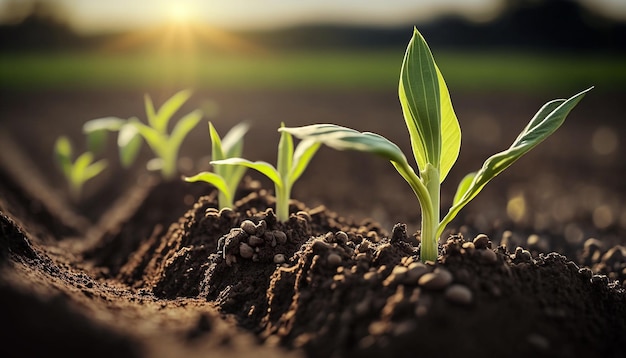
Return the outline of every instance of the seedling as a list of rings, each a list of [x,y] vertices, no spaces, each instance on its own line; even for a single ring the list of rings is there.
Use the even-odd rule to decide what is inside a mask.
[[[195,110],[181,118],[172,129],[171,133],[167,132],[169,123],[172,117],[188,99],[191,95],[190,90],[184,90],[175,94],[169,99],[156,111],[149,95],[145,95],[145,106],[148,124],[141,123],[136,116],[126,120],[115,117],[109,117],[92,120],[85,123],[82,130],[87,134],[91,145],[97,147],[101,145],[106,136],[107,131],[119,131],[117,142],[119,150],[121,164],[125,167],[129,167],[136,159],[140,150],[142,136],[156,156],[146,164],[149,170],[160,170],[162,177],[166,180],[172,180],[176,175],[179,148],[189,131],[197,125],[203,116],[202,111]]]
[[[214,172],[205,171],[191,177],[184,177],[184,181],[191,182],[203,181],[215,186],[218,190],[218,205],[220,209],[227,207],[233,207],[233,202],[236,190],[247,168],[243,166],[225,165],[213,164],[213,168]],[[249,128],[248,123],[241,123],[235,126],[226,134],[222,140],[211,122],[209,122],[209,129],[212,145],[212,160],[217,161],[241,156],[243,151],[243,138]]]
[[[258,171],[266,176],[275,183],[276,208],[276,216],[279,221],[287,221],[289,217],[289,203],[292,186],[304,171],[321,144],[313,140],[302,140],[297,146],[294,152],[294,147],[292,135],[282,130],[278,148],[277,168],[266,162],[262,161],[252,162],[242,158],[231,158],[222,160],[212,161],[211,164],[216,165],[235,165],[244,166]],[[280,127],[284,127],[283,123]]]
[[[56,140],[54,148],[54,153],[57,161],[68,183],[70,195],[74,202],[79,202],[84,183],[100,174],[107,166],[106,160],[100,160],[94,163],[94,154],[88,151],[83,153],[77,157],[75,161],[72,161],[73,153],[72,145],[69,139],[65,136],[61,136]]]
[[[401,69],[399,84],[399,97],[412,145],[412,150],[418,166],[419,175],[415,172],[398,146],[380,135],[368,132],[359,132],[352,129],[330,124],[319,124],[295,128],[281,128],[280,131],[289,133],[304,140],[313,140],[327,145],[338,150],[354,150],[376,154],[389,160],[404,179],[408,182],[418,199],[421,209],[421,261],[435,261],[438,254],[437,243],[446,226],[483,188],[488,182],[545,139],[560,127],[567,115],[591,88],[577,94],[568,99],[559,99],[548,102],[539,110],[509,148],[488,158],[480,170],[466,175],[459,184],[451,207],[446,215],[440,221],[440,186],[458,157],[461,138],[460,127],[452,106],[448,90],[443,77],[435,63],[428,45],[420,33],[415,28],[413,36],[408,45]]]

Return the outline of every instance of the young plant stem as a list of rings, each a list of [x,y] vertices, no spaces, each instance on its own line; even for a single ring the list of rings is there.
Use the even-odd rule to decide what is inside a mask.
[[[289,218],[289,200],[290,196],[291,188],[287,183],[283,183],[283,186],[275,185],[276,197],[276,211],[277,219],[281,222],[286,222]]]
[[[426,210],[422,209],[421,240],[421,246],[420,257],[422,262],[431,261],[436,261],[438,254],[438,239],[436,232],[438,227],[439,221],[440,184],[439,177],[439,171],[433,166],[428,164],[426,168],[422,173],[422,179],[426,187],[431,203],[430,210]]]

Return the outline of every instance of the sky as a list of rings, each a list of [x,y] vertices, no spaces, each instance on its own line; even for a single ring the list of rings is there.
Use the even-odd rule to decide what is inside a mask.
[[[305,23],[345,23],[375,25],[395,25],[424,20],[442,14],[458,14],[476,21],[488,20],[497,15],[506,0],[308,0],[42,0],[59,4],[65,9],[69,23],[77,31],[83,33],[93,33],[141,28],[176,21],[197,21],[227,29],[270,28]],[[596,7],[598,11],[615,18],[626,20],[626,0],[579,0],[579,2]],[[0,0],[0,22],[9,16],[6,5],[21,0]]]

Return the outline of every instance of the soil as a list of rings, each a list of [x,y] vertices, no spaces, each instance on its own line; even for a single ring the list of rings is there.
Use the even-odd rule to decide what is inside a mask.
[[[274,214],[273,186],[250,171],[238,191],[235,208],[218,210],[215,191],[207,184],[163,181],[139,168],[127,171],[117,167],[112,149],[108,173],[88,184],[82,203],[70,203],[58,172],[48,156],[56,135],[68,134],[80,144],[80,122],[106,115],[130,116],[142,112],[140,93],[34,93],[3,94],[0,108],[3,119],[0,146],[0,296],[2,311],[0,357],[42,356],[197,357],[205,356],[262,357],[363,357],[433,355],[576,357],[626,357],[626,264],[624,164],[619,159],[619,144],[611,151],[593,146],[594,136],[608,128],[620,139],[624,130],[619,123],[625,105],[617,93],[584,99],[558,133],[497,179],[450,226],[440,243],[441,255],[436,262],[419,263],[419,211],[408,187],[385,161],[352,153],[339,153],[323,148],[295,188],[288,222],[278,222]],[[202,106],[201,98],[215,99],[222,109],[214,120],[219,132],[254,115],[255,124],[243,152],[252,159],[274,162],[280,121],[293,126],[325,121],[384,134],[410,152],[396,98],[386,93],[267,92],[259,93],[196,93],[194,106]],[[547,97],[463,94],[455,104],[465,136],[460,159],[444,185],[443,206],[452,199],[449,187],[491,154],[503,148]],[[205,169],[210,148],[207,132],[198,129],[186,140],[180,167],[182,174]],[[378,118],[398,118],[397,127]],[[71,109],[58,103],[78,103]]]

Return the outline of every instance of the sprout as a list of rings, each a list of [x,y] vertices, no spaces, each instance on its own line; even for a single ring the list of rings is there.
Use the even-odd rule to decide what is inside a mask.
[[[184,177],[184,181],[191,182],[203,181],[215,186],[218,190],[218,207],[221,209],[225,207],[233,207],[234,196],[237,188],[246,170],[246,166],[236,166],[213,164],[214,172],[205,171],[197,174],[191,177]],[[217,161],[241,156],[243,151],[243,138],[249,128],[248,123],[241,123],[235,126],[226,134],[222,140],[211,122],[209,122],[209,129],[212,145],[212,160]]]
[[[197,125],[203,116],[202,111],[195,110],[181,118],[170,133],[167,132],[168,125],[172,117],[188,99],[191,95],[190,90],[184,90],[175,94],[169,99],[156,111],[149,95],[145,95],[145,104],[148,126],[135,117],[126,120],[115,117],[109,117],[91,120],[84,124],[83,130],[88,136],[88,141],[92,147],[100,147],[106,137],[106,131],[118,131],[118,143],[121,164],[125,167],[129,167],[135,160],[141,147],[141,137],[146,141],[156,157],[147,163],[148,170],[160,170],[163,178],[167,180],[173,179],[177,172],[177,164],[179,148],[189,131]]]
[[[577,94],[568,99],[553,100],[545,104],[531,120],[508,149],[488,158],[479,171],[466,175],[459,184],[451,207],[446,215],[440,221],[440,186],[454,164],[459,154],[461,135],[460,127],[453,109],[447,87],[442,75],[435,63],[429,48],[421,34],[416,29],[406,51],[401,71],[399,85],[399,97],[419,172],[415,172],[398,146],[380,135],[367,132],[363,133],[347,128],[331,124],[319,124],[295,128],[280,128],[283,133],[287,132],[304,140],[313,140],[339,150],[353,150],[372,153],[388,159],[404,179],[408,182],[418,199],[422,211],[421,234],[421,261],[435,261],[438,254],[437,243],[446,226],[482,189],[492,179],[558,129],[567,115],[591,88]]]
[[[102,172],[107,166],[106,160],[101,160],[94,162],[94,154],[88,151],[78,156],[74,162],[72,161],[73,151],[72,145],[68,138],[64,136],[60,136],[55,142],[54,151],[55,157],[68,183],[71,197],[74,202],[79,202],[84,183]]]
[[[292,135],[285,131],[282,131],[278,147],[278,159],[277,168],[266,162],[262,161],[252,162],[242,158],[231,158],[222,160],[212,161],[211,164],[216,165],[234,165],[243,166],[254,169],[263,174],[275,183],[276,208],[276,215],[279,221],[286,221],[289,217],[289,203],[292,187],[295,182],[302,174],[321,145],[313,140],[302,140],[294,150],[293,140]],[[284,127],[283,123],[280,128]]]

